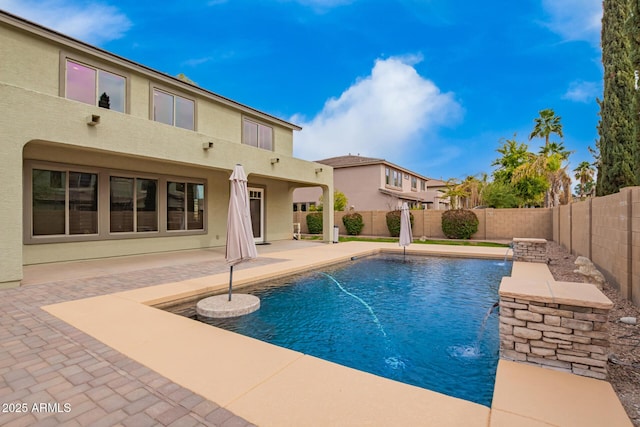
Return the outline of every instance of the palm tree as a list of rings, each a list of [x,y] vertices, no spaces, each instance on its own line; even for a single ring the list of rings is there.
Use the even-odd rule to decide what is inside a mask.
[[[586,161],[582,161],[574,170],[575,174],[575,178],[579,181],[577,188],[579,192],[580,199],[583,200],[586,194],[591,192],[594,187],[593,182],[595,171],[592,164]]]
[[[534,119],[535,124],[534,128],[529,137],[529,141],[535,137],[545,138],[545,147],[549,146],[549,139],[551,134],[556,134],[561,138],[563,138],[562,126],[561,122],[561,117],[556,115],[553,109],[546,109],[539,111],[540,116]]]
[[[564,193],[563,200],[569,201],[570,193],[570,188],[565,184],[571,181],[566,171],[566,167],[562,167],[562,162],[568,159],[571,152],[566,150],[562,143],[550,142],[550,136],[556,133],[559,137],[563,138],[561,119],[551,108],[539,111],[540,116],[534,119],[535,124],[534,128],[529,137],[530,140],[535,137],[540,137],[545,139],[545,144],[541,149],[536,163],[537,173],[544,175],[548,179],[549,186],[545,195],[545,207],[550,207],[557,206],[560,202],[561,191]]]
[[[468,195],[467,191],[463,187],[462,183],[457,179],[451,178],[446,181],[447,189],[445,192],[445,196],[449,198],[452,209],[456,209],[461,208],[462,200],[466,199]]]

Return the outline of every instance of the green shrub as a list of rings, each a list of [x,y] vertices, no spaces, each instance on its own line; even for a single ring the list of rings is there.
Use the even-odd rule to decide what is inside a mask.
[[[386,221],[388,229],[392,237],[399,237],[400,233],[401,215],[401,210],[395,210],[393,211],[387,212],[386,217]],[[412,213],[410,211],[410,221],[412,228],[414,223],[414,218]]]
[[[356,212],[354,213],[347,214],[343,216],[342,221],[347,231],[347,235],[359,235],[361,232],[364,226],[362,215]]]
[[[477,216],[471,210],[457,209],[452,209],[444,212],[442,216],[442,230],[446,237],[454,239],[469,239],[472,235],[478,231],[478,226],[479,222]]]
[[[306,219],[308,230],[310,234],[321,234],[323,230],[323,213],[319,212],[315,212],[307,214]]]

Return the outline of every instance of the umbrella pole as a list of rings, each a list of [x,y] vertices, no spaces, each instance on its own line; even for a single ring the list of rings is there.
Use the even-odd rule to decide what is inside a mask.
[[[403,261],[406,262],[406,246],[403,246]]]
[[[230,268],[229,288],[229,292],[228,301],[231,301],[232,297],[232,283],[233,269],[233,265],[231,265]]]

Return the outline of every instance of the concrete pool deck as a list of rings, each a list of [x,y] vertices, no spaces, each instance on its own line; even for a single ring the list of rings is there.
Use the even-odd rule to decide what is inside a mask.
[[[545,369],[504,361],[499,362],[493,404],[490,408],[378,377],[225,331],[165,312],[150,306],[207,294],[228,287],[228,271],[192,278],[177,264],[175,268],[181,280],[151,280],[155,285],[117,292],[117,287],[110,288],[113,292],[76,300],[43,305],[44,310],[116,352],[150,370],[169,383],[181,388],[188,397],[228,410],[224,423],[231,425],[245,425],[240,417],[259,426],[348,425],[529,426],[631,426],[630,422],[609,383]],[[270,261],[262,264],[245,263],[245,269],[234,271],[235,290],[244,285],[315,268],[384,250],[401,251],[397,244],[352,242],[335,245],[305,245],[279,249],[274,245],[260,254]],[[437,254],[503,259],[506,249],[413,244],[406,253]],[[91,275],[77,266],[55,273],[53,266],[34,266],[25,277],[34,284],[47,282],[39,273],[62,280],[73,271],[89,284]],[[113,265],[87,262],[89,271],[117,273],[117,260],[112,260]],[[543,269],[517,264],[519,275],[545,274]],[[205,417],[193,406],[181,415],[198,421]],[[0,352],[0,375],[11,375],[11,367],[1,363],[3,359]],[[140,277],[143,283],[155,269],[152,262]],[[30,291],[28,286],[4,292]],[[125,411],[124,426],[127,417],[141,414]],[[53,399],[59,399],[49,388],[45,388]],[[109,367],[108,361],[102,361],[101,369]],[[147,410],[141,413],[149,418],[152,414]],[[90,378],[86,389],[91,390]]]

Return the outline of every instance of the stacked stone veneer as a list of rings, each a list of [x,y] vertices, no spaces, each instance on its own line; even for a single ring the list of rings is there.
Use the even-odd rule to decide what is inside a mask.
[[[512,242],[513,248],[513,260],[516,261],[548,263],[547,248],[547,242],[545,239],[529,238],[514,238]]]
[[[613,303],[593,285],[569,282],[558,282],[504,277],[500,289],[500,356],[505,359],[529,363],[594,378],[607,379],[607,361],[609,346],[607,326],[608,315]]]

